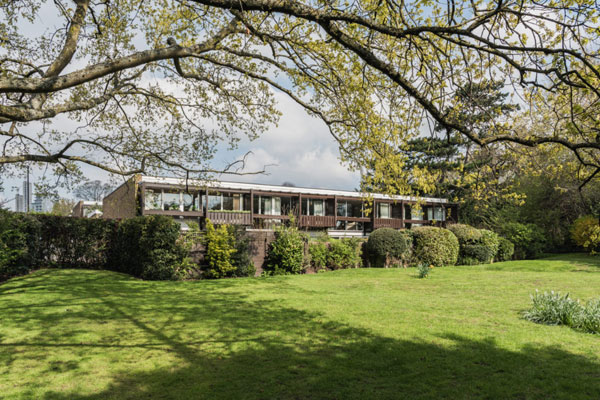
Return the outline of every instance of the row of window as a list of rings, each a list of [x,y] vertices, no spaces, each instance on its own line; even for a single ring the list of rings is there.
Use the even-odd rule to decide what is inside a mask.
[[[146,189],[145,194],[144,206],[146,210],[200,211],[208,202],[208,211],[229,211],[250,212],[250,194],[223,193],[206,195],[200,192],[187,192],[175,190]],[[253,205],[253,213],[264,215],[286,215],[290,213],[297,214],[298,208],[298,199],[293,197],[265,196],[257,195]],[[320,216],[333,215],[334,200],[303,198],[301,206],[301,215],[314,216]],[[337,201],[337,217],[361,218],[365,216],[363,204],[361,201]],[[378,203],[376,209],[376,218],[402,218],[402,204]],[[445,211],[442,206],[426,207],[427,220],[445,221]],[[406,206],[405,219],[422,219],[423,213]]]

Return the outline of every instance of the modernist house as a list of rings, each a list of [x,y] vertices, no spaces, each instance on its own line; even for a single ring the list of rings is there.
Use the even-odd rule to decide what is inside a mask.
[[[421,225],[445,225],[447,221],[457,222],[458,205],[441,198],[418,198],[403,196],[390,196],[382,194],[363,194],[358,192],[218,181],[214,182],[145,176],[137,175],[122,185],[103,199],[104,218],[127,218],[139,215],[168,215],[173,217],[185,227],[187,222],[194,221],[203,226],[207,218],[215,224],[234,224],[256,229],[268,229],[286,222],[293,216],[302,230],[325,230],[332,236],[363,236],[375,229],[385,227],[398,229]]]
[[[103,214],[101,210],[102,210],[102,203],[95,201],[84,201],[82,200],[75,204],[74,208],[72,209],[71,216],[77,217],[96,218],[101,218]]]

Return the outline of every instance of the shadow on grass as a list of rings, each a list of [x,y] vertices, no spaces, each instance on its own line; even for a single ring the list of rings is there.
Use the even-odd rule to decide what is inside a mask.
[[[57,348],[72,348],[92,357],[99,354],[137,350],[153,350],[174,355],[179,362],[164,367],[139,370],[133,365],[124,365],[122,372],[113,376],[108,388],[92,395],[45,391],[47,399],[240,398],[248,399],[277,398],[305,399],[312,398],[344,399],[359,398],[600,398],[600,363],[553,347],[524,347],[520,352],[499,348],[492,340],[473,340],[457,335],[440,338],[442,344],[382,337],[366,330],[327,320],[323,315],[290,308],[277,301],[253,302],[245,296],[250,287],[234,281],[221,281],[210,284],[143,282],[107,273],[73,273],[65,270],[60,276],[54,274],[37,276],[26,287],[36,290],[41,286],[52,287],[65,302],[42,307],[21,308],[12,318],[13,323],[42,327],[38,336],[18,343],[0,343],[0,362],[19,357],[22,351],[33,352],[42,358]],[[86,319],[93,323],[108,321],[124,324],[130,331],[130,337],[123,336],[123,332],[105,332],[101,341],[86,343],[73,340],[80,330],[57,330],[56,326]],[[84,368],[79,362],[48,363],[47,374]],[[79,309],[64,313],[70,298],[88,298]],[[82,371],[93,380],[95,371]],[[22,281],[11,284],[17,289]]]

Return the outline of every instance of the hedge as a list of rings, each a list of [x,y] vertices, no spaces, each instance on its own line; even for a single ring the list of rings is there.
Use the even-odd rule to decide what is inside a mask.
[[[393,264],[407,262],[410,258],[412,250],[412,238],[410,234],[404,231],[400,231],[390,228],[380,228],[371,233],[368,240],[365,245],[365,256],[371,267],[388,267]]]
[[[67,268],[110,269],[146,279],[176,279],[187,264],[187,252],[179,242],[180,232],[179,225],[171,218],[164,216],[136,217],[119,222],[112,220],[76,218],[38,214],[23,214],[0,211],[0,281],[24,274],[36,268]]]
[[[514,252],[514,244],[506,238],[500,237],[498,251],[496,257],[496,261],[508,261],[512,259]]]
[[[454,224],[447,227],[458,239],[459,245],[459,253],[458,264],[465,265],[469,265],[485,263],[490,263],[495,259],[499,248],[500,238],[496,233],[489,230],[480,229],[464,224]]]
[[[459,249],[459,245],[457,237],[449,230],[442,228],[425,226],[423,227],[417,227],[412,230],[414,239],[414,256],[417,262],[437,266],[455,265],[458,259]]]

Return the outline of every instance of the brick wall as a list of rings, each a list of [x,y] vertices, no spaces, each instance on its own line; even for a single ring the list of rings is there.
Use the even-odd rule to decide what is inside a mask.
[[[137,199],[136,192],[137,188],[136,179],[135,176],[120,186],[113,192],[103,199],[103,218],[117,219],[130,218],[137,216]]]

